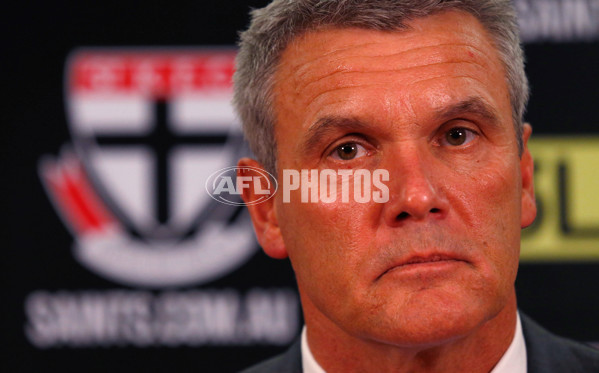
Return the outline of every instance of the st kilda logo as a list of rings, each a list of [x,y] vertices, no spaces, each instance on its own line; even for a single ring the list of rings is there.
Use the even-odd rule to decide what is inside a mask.
[[[241,203],[223,204],[209,197],[204,187],[211,174],[235,163],[245,148],[230,102],[235,52],[231,50],[118,49],[114,50],[87,49],[75,52],[68,59],[65,72],[66,109],[72,144],[65,145],[58,157],[47,156],[40,160],[39,169],[42,181],[52,202],[74,237],[74,254],[78,261],[93,271],[112,280],[129,285],[159,287],[195,284],[212,280],[232,271],[244,263],[257,250],[251,224]]]

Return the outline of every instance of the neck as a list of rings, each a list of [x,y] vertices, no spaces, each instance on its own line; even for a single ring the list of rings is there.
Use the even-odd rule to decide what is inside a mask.
[[[445,373],[458,372],[490,372],[508,348],[513,339],[517,320],[515,291],[505,307],[491,319],[482,321],[475,329],[456,339],[411,347],[399,346],[348,334],[314,308],[302,296],[302,301],[307,329],[308,344],[315,359],[324,370],[329,373],[353,371],[360,372],[441,372]]]

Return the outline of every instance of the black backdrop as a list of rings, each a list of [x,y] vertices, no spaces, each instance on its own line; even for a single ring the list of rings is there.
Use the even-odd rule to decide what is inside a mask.
[[[39,289],[49,293],[91,291],[143,291],[159,296],[161,289],[141,290],[114,282],[93,273],[77,263],[70,250],[73,238],[62,223],[44,191],[38,172],[38,162],[43,155],[56,153],[70,138],[66,123],[63,85],[65,62],[68,54],[76,47],[100,47],[229,46],[235,44],[238,31],[248,24],[248,8],[263,6],[267,1],[116,2],[42,2],[5,6],[0,16],[2,56],[1,63],[3,100],[2,121],[2,190],[3,208],[1,332],[4,343],[2,371],[234,371],[282,350],[284,346],[266,342],[254,344],[232,343],[211,343],[176,346],[93,345],[78,347],[66,344],[41,348],[32,344],[25,334],[28,317],[25,304],[28,296]],[[556,134],[598,134],[599,114],[597,107],[599,96],[599,43],[595,40],[573,40],[560,42],[548,41],[531,42],[526,45],[527,69],[533,93],[526,118],[533,123],[535,135]],[[522,263],[517,282],[519,307],[553,332],[589,342],[599,342],[599,264],[594,261],[564,261],[540,262],[532,260]],[[226,276],[195,286],[182,286],[171,291],[187,291],[207,289],[236,289],[242,293],[252,288],[288,289],[293,287],[294,281],[288,262],[270,260],[262,253],[257,252],[246,264]]]

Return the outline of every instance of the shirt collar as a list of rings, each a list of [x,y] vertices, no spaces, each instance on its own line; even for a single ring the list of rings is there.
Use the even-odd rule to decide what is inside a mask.
[[[527,358],[525,342],[522,330],[521,322],[519,314],[517,314],[516,330],[514,334],[514,337],[510,345],[502,357],[494,368],[490,373],[527,373]]]
[[[512,342],[500,360],[490,373],[527,373],[527,365],[526,348],[519,314],[517,314],[517,319],[516,328]],[[313,356],[308,345],[306,326],[304,326],[301,335],[301,350],[303,373],[326,373]]]
[[[301,352],[303,373],[326,373],[318,363],[315,359],[308,345],[307,338],[307,332],[305,324],[301,334]]]

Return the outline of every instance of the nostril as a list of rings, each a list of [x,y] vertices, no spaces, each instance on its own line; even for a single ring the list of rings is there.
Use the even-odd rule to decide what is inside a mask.
[[[404,211],[402,212],[396,216],[396,221],[402,221],[407,219],[411,217],[412,215],[409,213]],[[440,214],[441,212],[442,211],[438,208],[433,208],[429,210],[429,213],[434,214]]]
[[[402,212],[397,216],[396,220],[397,219],[398,221],[407,219],[410,215],[406,212]]]

